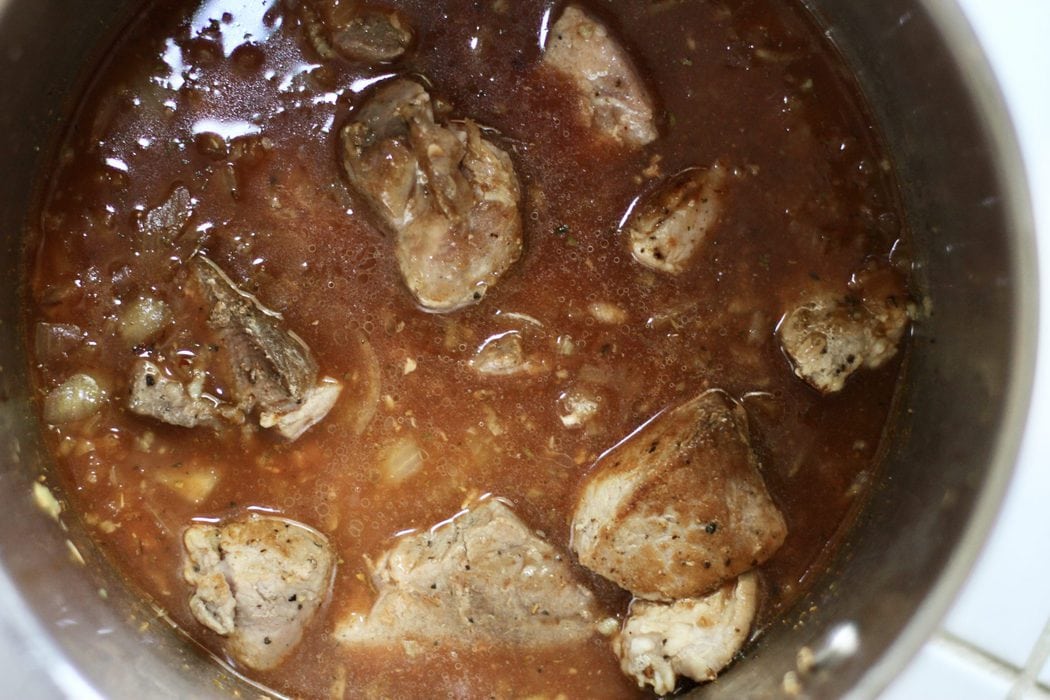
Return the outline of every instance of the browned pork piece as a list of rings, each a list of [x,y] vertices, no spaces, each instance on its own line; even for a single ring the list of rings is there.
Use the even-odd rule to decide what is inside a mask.
[[[675,689],[678,675],[698,681],[711,681],[733,658],[747,640],[758,605],[758,588],[755,574],[747,573],[704,597],[683,599],[670,603],[635,601],[621,630],[613,640],[613,648],[620,660],[623,672],[636,680],[640,689],[650,685],[655,693],[662,696],[669,694]]]
[[[371,206],[395,236],[395,255],[405,283],[421,305],[429,310],[447,312],[477,302],[521,254],[522,230],[519,184],[509,155],[484,138],[475,123],[437,125],[428,93],[416,82],[400,79],[381,86],[341,132],[343,165],[351,185]]]
[[[130,380],[128,408],[134,413],[152,418],[171,425],[190,428],[203,425],[214,429],[222,426],[222,418],[218,409],[218,401],[204,396],[176,379],[170,377],[157,364],[140,358],[134,363]]]
[[[193,589],[189,607],[198,622],[228,639],[227,650],[238,662],[252,669],[265,670],[277,666],[299,642],[305,629],[327,594],[332,577],[334,556],[324,535],[296,522],[269,516],[251,515],[245,518],[217,525],[197,523],[187,528],[183,538],[185,553],[183,577]]]
[[[767,492],[749,438],[745,411],[721,390],[710,390],[682,405],[657,416],[601,459],[588,479],[578,501],[572,520],[573,547],[581,563],[643,599],[664,601],[701,596],[769,558],[783,542],[787,531],[784,519]]]
[[[604,25],[577,6],[569,5],[550,29],[542,62],[567,78],[577,88],[582,121],[597,131],[627,146],[636,147],[650,143],[657,138],[652,99],[628,55]]]
[[[673,274],[681,273],[696,253],[711,227],[717,223],[722,211],[722,192],[726,178],[726,169],[719,163],[708,169],[693,169],[687,170],[663,182],[637,205],[625,227],[634,260],[652,269]]]
[[[841,295],[825,291],[816,292],[785,315],[777,330],[781,346],[791,362],[796,375],[824,394],[834,393],[842,389],[848,377],[859,368],[875,369],[883,365],[895,355],[909,321],[908,306],[899,291],[885,283],[886,271],[857,274],[850,294]]]
[[[218,334],[231,369],[233,384],[231,391],[240,409],[247,413],[255,409],[260,410],[260,424],[265,428],[274,427],[285,438],[293,440],[325,417],[334,405],[341,390],[341,384],[332,378],[318,379],[318,366],[309,348],[297,335],[286,329],[279,314],[266,308],[254,297],[238,289],[216,264],[199,254],[191,262],[195,275],[211,305],[208,323]]]
[[[337,626],[338,639],[348,645],[423,645],[428,648],[437,643],[460,647],[497,643],[509,646],[529,647],[579,643],[591,637],[598,612],[593,595],[574,578],[565,556],[527,527],[507,506],[495,499],[488,499],[432,529],[403,537],[376,562],[372,578],[379,595],[368,614],[353,613]]]
[[[370,63],[391,62],[403,55],[413,41],[413,33],[406,20],[395,11],[368,6],[358,0],[300,0],[298,7],[306,35],[314,49],[322,59],[330,59],[340,55],[345,58]]]

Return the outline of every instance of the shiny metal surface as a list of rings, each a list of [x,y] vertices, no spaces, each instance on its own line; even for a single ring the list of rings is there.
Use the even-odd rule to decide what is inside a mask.
[[[1035,343],[1036,274],[1030,208],[1015,141],[987,66],[957,8],[946,0],[884,0],[874,3],[810,0],[809,4],[856,71],[900,171],[913,239],[917,282],[932,302],[933,315],[917,326],[894,421],[888,433],[877,489],[832,564],[794,613],[766,631],[744,660],[695,696],[707,698],[779,697],[792,688],[809,697],[874,696],[932,632],[969,570],[999,506],[1012,466],[1027,405]],[[32,504],[30,484],[47,470],[29,405],[18,313],[25,222],[33,178],[58,136],[57,130],[100,46],[126,21],[132,0],[0,0],[0,349],[0,600],[0,665],[5,691],[24,697],[228,697],[239,683],[179,636],[155,612],[135,601],[100,561],[72,517],[59,526]],[[817,666],[797,668],[802,646],[812,650]],[[67,539],[76,545],[89,566],[74,563]]]

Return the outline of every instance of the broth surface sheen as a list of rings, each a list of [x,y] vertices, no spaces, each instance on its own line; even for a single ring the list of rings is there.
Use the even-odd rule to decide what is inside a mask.
[[[404,0],[396,5],[415,32],[404,58],[381,66],[320,58],[312,52],[292,3],[234,0],[151,3],[121,37],[88,87],[43,185],[44,196],[29,234],[35,252],[28,276],[27,342],[39,398],[80,371],[94,376],[107,398],[92,418],[44,427],[62,489],[119,571],[204,647],[222,658],[221,639],[193,619],[182,573],[182,533],[194,519],[221,519],[250,511],[272,513],[315,527],[332,541],[338,561],[332,590],[295,652],[275,670],[248,675],[292,697],[643,697],[600,635],[574,652],[440,649],[428,654],[351,653],[332,638],[334,624],[351,611],[366,612],[373,601],[369,565],[404,531],[430,528],[486,493],[507,499],[528,525],[568,553],[570,518],[581,483],[599,456],[656,414],[713,387],[723,389],[744,405],[767,487],[788,523],[787,541],[759,571],[765,594],[753,635],[785,613],[818,573],[869,486],[902,361],[855,373],[842,391],[823,397],[794,375],[774,333],[780,318],[808,292],[841,288],[871,261],[904,270],[904,225],[893,173],[855,84],[810,17],[795,2],[670,0],[580,3],[614,30],[657,101],[660,137],[644,148],[628,149],[588,136],[574,109],[571,86],[541,65],[540,30],[560,5],[536,1]],[[348,189],[338,158],[339,131],[373,88],[393,74],[421,79],[437,104],[476,121],[512,158],[522,189],[524,253],[480,303],[447,314],[425,313],[403,286],[388,236]],[[179,262],[150,242],[144,220],[182,186],[193,198],[187,250],[206,253],[243,289],[277,312],[312,350],[323,373],[344,382],[343,394],[329,416],[292,443],[258,429],[182,429],[135,415],[126,409],[127,371],[136,358],[175,357],[186,371],[211,351],[205,313],[187,296]],[[620,226],[633,204],[663,176],[717,162],[733,172],[720,219],[685,272],[676,276],[650,271],[633,260]],[[469,362],[487,339],[517,332],[526,354],[543,368],[527,376],[480,377]],[[140,296],[163,300],[174,317],[155,340],[130,347],[118,331],[123,312]],[[598,413],[583,428],[569,429],[558,419],[559,398],[578,385],[598,396]],[[573,563],[608,617],[624,619],[630,594]],[[612,324],[595,317],[594,305],[615,305],[623,319]],[[58,325],[82,334],[62,344],[51,334]],[[205,380],[220,396],[226,378],[216,373]]]

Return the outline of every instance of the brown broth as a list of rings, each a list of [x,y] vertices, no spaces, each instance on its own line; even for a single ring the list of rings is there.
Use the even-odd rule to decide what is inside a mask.
[[[677,0],[587,3],[627,45],[662,107],[661,139],[633,153],[581,135],[565,85],[539,67],[538,29],[549,2],[496,3],[407,0],[398,5],[418,33],[414,50],[393,68],[373,70],[311,56],[291,14],[256,0],[152,4],[120,39],[85,95],[45,183],[46,195],[31,234],[37,252],[29,273],[28,322],[74,323],[87,330],[90,341],[65,358],[34,359],[33,372],[40,397],[75,371],[90,371],[112,396],[96,418],[45,432],[67,493],[119,570],[192,636],[221,656],[220,640],[192,619],[181,571],[180,533],[194,517],[225,517],[250,508],[272,510],[325,531],[340,555],[333,593],[296,652],[276,671],[252,676],[289,696],[328,697],[334,685],[350,697],[633,697],[639,695],[600,636],[573,654],[440,651],[423,659],[347,652],[328,636],[340,615],[372,603],[366,562],[388,547],[395,532],[441,522],[473,496],[490,493],[509,498],[524,521],[563,548],[577,488],[598,455],[656,412],[716,386],[743,400],[768,487],[786,516],[790,534],[781,550],[761,570],[768,594],[757,630],[792,606],[869,481],[900,365],[859,373],[838,396],[822,397],[794,376],[772,333],[779,318],[805,291],[825,285],[839,289],[867,259],[887,259],[903,232],[893,177],[851,76],[801,6],[768,0],[723,3]],[[369,78],[392,72],[426,75],[436,97],[501,134],[497,140],[511,152],[525,195],[525,253],[481,304],[446,316],[421,312],[401,283],[388,240],[348,193],[337,164],[337,133]],[[162,348],[127,349],[114,334],[120,302],[148,293],[174,305],[184,331],[163,349],[207,353],[201,316],[183,302],[180,272],[137,250],[136,216],[162,202],[179,182],[198,200],[193,220],[205,252],[274,310],[311,346],[324,373],[344,379],[347,388],[332,415],[291,445],[260,432],[185,430],[133,416],[120,400],[131,360]],[[743,173],[728,191],[724,218],[686,274],[672,278],[646,271],[633,261],[616,226],[633,199],[653,184],[640,174],[655,158],[663,174],[720,160]],[[482,340],[509,329],[522,332],[526,351],[547,359],[551,371],[532,378],[480,378],[466,364]],[[567,431],[553,412],[558,397],[582,372],[604,395],[596,430]],[[400,484],[386,483],[377,463],[384,445],[411,434],[425,454],[421,471]],[[577,566],[610,616],[624,616],[628,595]],[[188,500],[182,474],[204,467],[217,477],[215,488],[197,504]],[[210,153],[194,131],[255,131],[228,144],[239,156]],[[630,317],[621,327],[597,324],[586,309],[594,301],[616,302]],[[377,375],[381,394],[367,425],[369,380]],[[560,335],[571,335],[577,350],[567,357],[553,350]]]

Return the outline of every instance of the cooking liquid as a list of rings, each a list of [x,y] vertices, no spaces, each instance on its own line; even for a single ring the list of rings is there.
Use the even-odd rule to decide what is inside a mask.
[[[328,534],[340,558],[332,593],[296,651],[274,672],[249,674],[259,682],[296,697],[520,697],[536,694],[615,698],[639,696],[601,636],[572,653],[438,650],[425,656],[350,652],[332,639],[333,626],[349,611],[367,611],[373,599],[368,566],[405,529],[431,527],[483,493],[506,497],[529,525],[566,550],[576,490],[599,454],[657,412],[716,386],[743,400],[766,482],[789,525],[788,541],[761,570],[766,595],[756,630],[783,615],[811,580],[868,484],[900,364],[857,373],[840,394],[823,398],[794,376],[773,335],[776,322],[805,291],[824,286],[840,290],[867,259],[887,259],[903,232],[893,177],[852,79],[802,8],[772,1],[717,3],[665,0],[588,4],[629,50],[661,108],[661,139],[633,152],[591,137],[577,119],[571,87],[540,67],[540,30],[561,10],[546,3],[404,2],[398,5],[417,34],[414,48],[396,65],[371,67],[314,57],[292,12],[263,2],[213,0],[150,5],[122,36],[90,85],[49,174],[35,229],[27,329],[40,322],[77,324],[89,340],[63,356],[36,356],[33,370],[40,396],[75,372],[88,371],[108,389],[110,399],[97,417],[46,431],[62,486],[118,569],[202,645],[222,656],[221,639],[193,620],[182,575],[181,532],[193,518],[224,518],[254,508],[302,521]],[[449,105],[451,118],[473,117],[510,153],[522,184],[525,237],[523,256],[478,305],[446,315],[421,312],[401,282],[389,238],[347,189],[338,164],[337,133],[373,83],[392,73],[425,76],[433,97]],[[190,229],[196,245],[272,309],[312,348],[323,372],[347,385],[334,412],[295,443],[286,443],[263,431],[181,429],[132,415],[122,401],[132,360],[161,352],[158,344],[129,349],[114,332],[122,307],[142,294],[168,301],[179,318],[163,341],[164,356],[188,366],[208,350],[204,314],[185,305],[177,263],[145,251],[138,221],[181,184],[196,198]],[[634,199],[655,185],[650,165],[666,175],[719,160],[737,172],[726,192],[723,217],[688,270],[678,277],[653,273],[633,261],[618,226]],[[521,333],[526,354],[547,363],[547,371],[531,377],[481,378],[466,364],[486,338],[509,331]],[[602,397],[598,415],[585,430],[566,429],[557,416],[558,397],[574,385],[587,385]],[[577,566],[609,615],[623,619],[629,596]],[[417,447],[419,469],[397,482],[383,467],[395,445]],[[616,303],[628,316],[623,325],[602,324],[588,312],[593,302]]]

